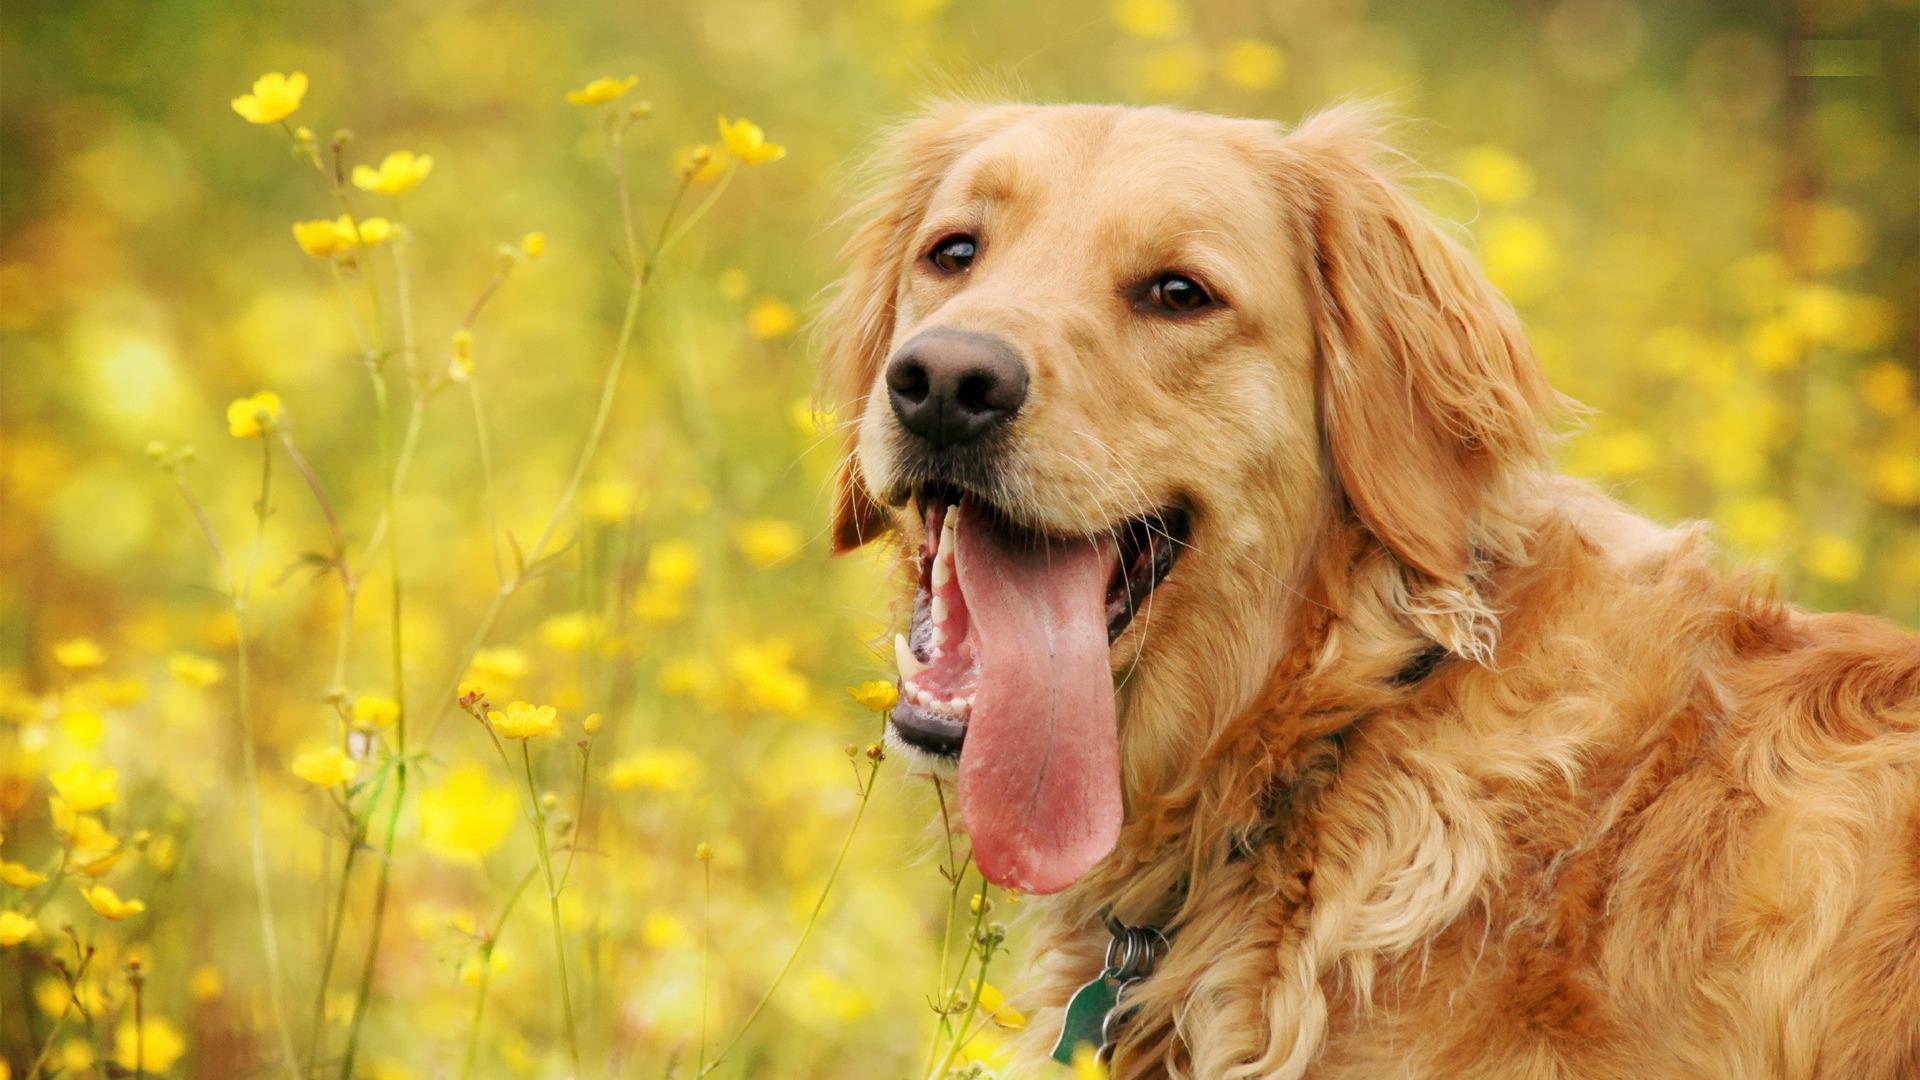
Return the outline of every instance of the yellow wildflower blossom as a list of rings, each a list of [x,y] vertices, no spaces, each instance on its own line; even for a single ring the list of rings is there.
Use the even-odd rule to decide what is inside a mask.
[[[195,1002],[204,1003],[218,999],[223,995],[225,987],[223,977],[218,969],[210,964],[204,964],[195,968],[190,976],[188,987],[190,996]]]
[[[531,662],[524,650],[511,646],[498,646],[477,650],[470,664],[468,677],[482,686],[494,690],[506,689],[529,673],[531,669]]]
[[[35,888],[43,884],[48,880],[46,876],[32,870],[21,863],[0,860],[0,881],[12,887],[23,890]]]
[[[508,969],[513,961],[513,954],[504,947],[495,944],[483,957],[481,949],[471,953],[462,964],[459,973],[460,982],[470,987],[478,987],[481,983],[483,974],[489,976],[498,975]]]
[[[660,624],[671,623],[686,616],[688,609],[688,600],[684,589],[654,581],[649,581],[642,584],[636,592],[632,608],[635,615],[646,622]]]
[[[1874,411],[1886,416],[1897,417],[1912,411],[1915,405],[1913,376],[1896,361],[1884,360],[1865,366],[1859,377],[1859,391],[1863,400]]]
[[[898,701],[898,689],[894,682],[882,680],[872,680],[848,688],[849,695],[864,708],[877,712],[890,712]]]
[[[619,524],[625,522],[632,514],[637,503],[637,493],[634,483],[622,480],[607,480],[590,484],[581,495],[582,512],[590,519],[603,524]]]
[[[105,653],[94,639],[82,636],[62,641],[52,646],[53,659],[61,666],[71,671],[82,671],[97,668],[105,662]]]
[[[83,762],[78,762],[49,774],[49,779],[60,796],[72,810],[83,813],[99,809],[113,804],[117,797],[117,770],[110,768],[97,769]]]
[[[557,711],[554,706],[536,706],[524,701],[515,701],[509,704],[505,712],[497,710],[488,712],[488,723],[497,734],[508,739],[528,739],[553,733],[556,729]]]
[[[533,231],[525,234],[521,239],[520,246],[522,253],[531,259],[536,259],[542,256],[546,250],[547,238],[543,232]]]
[[[319,258],[332,257],[357,246],[368,247],[375,246],[389,239],[393,231],[393,225],[387,218],[371,217],[356,221],[346,214],[334,219],[318,219],[294,223],[292,230],[296,242],[306,254]]]
[[[123,1069],[153,1073],[165,1073],[186,1051],[186,1041],[172,1024],[162,1018],[148,1017],[140,1023],[137,1030],[131,1018],[122,1021],[115,1034],[115,1060]]]
[[[216,661],[187,652],[176,652],[169,657],[168,664],[169,671],[175,679],[187,685],[202,688],[210,687],[218,683],[224,676],[224,668]]]
[[[123,899],[109,886],[101,884],[80,890],[91,908],[102,917],[112,921],[120,921],[146,911],[146,906],[143,901],[136,899]]]
[[[337,746],[331,746],[318,750],[301,753],[294,758],[290,766],[291,771],[302,780],[324,789],[333,788],[352,781],[358,772],[358,764]]]
[[[791,667],[791,645],[783,639],[774,638],[765,641],[745,643],[734,648],[728,657],[729,667],[750,705],[775,712],[795,714],[804,709],[809,699],[810,689],[805,677]]]
[[[37,921],[30,916],[9,910],[0,912],[0,947],[11,947],[29,939],[36,935],[39,929]]]
[[[490,853],[504,841],[519,815],[514,788],[495,781],[491,770],[480,763],[469,761],[454,765],[437,784],[422,792],[418,807],[421,824],[421,842],[428,851],[447,860],[472,861]]]
[[[784,146],[767,142],[764,132],[759,126],[744,118],[732,121],[723,115],[718,118],[718,130],[724,146],[733,157],[748,165],[768,163],[781,159],[787,153]]]
[[[542,621],[539,631],[542,642],[557,651],[568,653],[579,652],[585,647],[595,626],[596,619],[584,612],[572,612],[550,617]]]
[[[747,313],[747,329],[752,336],[761,340],[774,340],[790,336],[798,328],[798,315],[792,307],[779,299],[769,297],[759,300]]]
[[[1285,54],[1276,46],[1266,41],[1255,39],[1241,39],[1228,44],[1220,54],[1219,69],[1222,79],[1232,85],[1245,90],[1263,90],[1277,83],[1285,72]]]
[[[617,791],[645,790],[663,792],[688,790],[697,784],[704,772],[704,764],[696,754],[682,747],[658,747],[640,749],[613,762],[607,769],[607,780],[610,787]]]
[[[1860,544],[1848,537],[1830,533],[1814,536],[1809,543],[1803,561],[1808,572],[1819,580],[1835,584],[1843,584],[1853,581],[1859,574],[1863,559]]]
[[[1027,1020],[1019,1011],[1006,1004],[1004,996],[999,988],[990,983],[979,983],[977,993],[978,1008],[996,1024],[1002,1027],[1015,1030],[1024,1029]]]
[[[1178,36],[1185,32],[1191,22],[1191,14],[1183,0],[1114,0],[1109,9],[1113,21],[1125,33],[1133,37],[1150,40],[1167,40]]]
[[[351,720],[354,727],[366,731],[386,728],[394,724],[399,718],[401,710],[399,703],[390,698],[374,695],[363,695],[355,698],[350,709]]]
[[[1081,1043],[1073,1051],[1071,1065],[1073,1080],[1108,1080],[1109,1074],[1093,1046],[1088,1043]]]
[[[604,104],[618,99],[634,87],[638,81],[638,76],[629,76],[625,78],[604,77],[596,79],[580,89],[566,92],[565,100],[571,104],[585,106]]]
[[[742,523],[733,531],[736,545],[744,557],[757,567],[768,568],[785,562],[792,558],[804,544],[805,536],[798,526],[782,519],[762,518]]]
[[[727,170],[727,159],[714,151],[712,146],[705,144],[694,144],[677,149],[671,158],[675,174],[687,178],[692,184],[706,183],[715,180]]]
[[[1463,152],[1455,167],[1460,179],[1471,189],[1481,202],[1495,207],[1509,207],[1525,200],[1534,191],[1535,175],[1531,167],[1508,151],[1496,145],[1478,145]]]
[[[693,583],[699,574],[700,558],[698,549],[693,543],[683,540],[666,540],[655,544],[648,554],[646,573],[648,580],[671,586],[685,587]]]
[[[431,155],[417,155],[411,151],[399,150],[388,154],[377,169],[364,165],[357,165],[351,174],[354,185],[364,190],[390,196],[401,196],[417,186],[432,172],[433,160]]]
[[[470,330],[463,328],[452,333],[449,343],[449,362],[447,372],[448,378],[455,382],[465,382],[474,374],[475,366],[473,358],[473,336]]]
[[[300,106],[308,87],[308,78],[304,72],[297,71],[290,74],[276,73],[263,74],[253,83],[252,92],[232,99],[231,106],[236,113],[251,123],[262,124],[276,123],[295,112]]]
[[[261,391],[249,396],[236,399],[229,404],[226,414],[230,433],[235,438],[260,438],[273,429],[285,414],[280,398],[272,391]]]
[[[701,841],[696,846],[694,854],[697,861],[704,863],[712,861],[714,854],[713,848],[709,842]]]

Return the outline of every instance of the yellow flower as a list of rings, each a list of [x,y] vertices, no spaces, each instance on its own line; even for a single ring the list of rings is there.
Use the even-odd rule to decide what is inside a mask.
[[[364,190],[392,196],[400,196],[412,190],[430,174],[433,166],[432,155],[417,155],[411,151],[402,150],[389,153],[377,169],[364,165],[354,167],[352,178],[354,185]]]
[[[1894,450],[1880,455],[1873,464],[1872,489],[1876,498],[1895,506],[1920,506],[1920,457],[1909,451]]]
[[[1277,83],[1285,71],[1285,55],[1276,45],[1257,39],[1240,39],[1228,45],[1221,53],[1219,63],[1221,77],[1231,85],[1247,90],[1263,90]]]
[[[572,653],[582,651],[601,626],[597,617],[585,612],[572,612],[550,617],[542,621],[539,631],[543,643],[559,652]]]
[[[189,982],[189,995],[195,1002],[204,1003],[220,998],[224,992],[224,980],[219,970],[211,964],[203,964],[193,970]]]
[[[801,530],[791,522],[772,518],[762,518],[743,523],[734,530],[734,539],[737,547],[748,561],[761,568],[773,567],[792,558],[804,544],[805,538]]]
[[[71,671],[91,670],[102,665],[105,660],[105,653],[93,639],[86,637],[77,637],[54,644],[52,651],[53,657],[57,663]]]
[[[529,258],[540,258],[546,249],[547,239],[543,232],[534,231],[526,233],[522,238],[520,244],[522,253]]]
[[[230,433],[235,438],[260,438],[273,429],[285,413],[278,395],[270,391],[261,391],[253,395],[236,399],[229,404],[226,414]]]
[[[893,709],[898,700],[898,687],[892,682],[881,680],[872,680],[848,688],[849,695],[863,707],[876,712],[887,712]]]
[[[401,705],[389,698],[372,695],[363,695],[356,698],[352,704],[350,712],[353,727],[362,730],[373,730],[389,727],[399,719]]]
[[[1111,17],[1123,32],[1134,37],[1152,40],[1164,40],[1178,36],[1186,30],[1191,20],[1190,12],[1181,0],[1114,0],[1109,9]]]
[[[588,715],[582,720],[582,730],[589,735],[597,733],[603,725],[603,714],[595,712]]]
[[[0,882],[18,889],[26,890],[38,887],[46,882],[47,877],[19,863],[0,860]]]
[[[513,958],[510,951],[496,944],[484,957],[479,949],[471,953],[462,964],[459,973],[460,982],[470,987],[478,987],[481,983],[483,974],[490,976],[500,974],[511,966]]]
[[[111,921],[120,921],[146,911],[146,906],[143,901],[136,899],[122,900],[111,887],[101,884],[80,890],[83,896],[97,914]]]
[[[711,844],[705,841],[701,841],[696,845],[695,852],[695,856],[696,860],[703,863],[712,861],[714,853]]]
[[[112,805],[117,799],[117,770],[110,768],[96,769],[83,762],[77,762],[48,776],[60,796],[72,810],[83,813]]]
[[[584,106],[608,103],[621,97],[638,83],[638,76],[629,76],[623,79],[607,77],[597,78],[580,89],[567,92],[565,96],[567,103]]]
[[[1875,411],[1887,416],[1901,416],[1914,408],[1913,376],[1896,361],[1884,360],[1867,366],[1859,375],[1859,391],[1866,404]]]
[[[216,661],[187,652],[176,652],[169,657],[168,668],[174,678],[187,685],[204,688],[217,684],[224,676],[223,667]]]
[[[698,549],[690,542],[682,540],[667,540],[655,544],[648,556],[646,575],[649,581],[671,586],[684,587],[691,585],[698,576],[700,564]]]
[[[1456,163],[1456,172],[1482,202],[1495,207],[1508,207],[1525,200],[1533,192],[1535,177],[1531,167],[1501,147],[1490,145],[1479,145],[1466,150]]]
[[[556,727],[556,709],[552,706],[536,706],[524,701],[515,701],[509,704],[505,713],[497,710],[488,712],[488,721],[493,730],[503,737],[511,739],[527,739],[553,733]]]
[[[455,382],[466,382],[472,375],[475,369],[472,351],[473,337],[469,329],[462,328],[451,335],[449,345],[449,360],[447,372],[448,378]]]
[[[56,835],[73,850],[73,860],[83,865],[115,850],[119,845],[118,839],[105,829],[98,818],[91,814],[77,813],[60,795],[49,796],[49,804]]]
[[[759,642],[750,642],[736,646],[728,656],[728,665],[750,705],[775,712],[796,714],[805,709],[811,690],[804,676],[791,667],[792,646],[783,639],[774,638]]]
[[[749,310],[747,317],[747,327],[750,334],[759,340],[773,340],[786,337],[793,333],[798,325],[798,315],[791,306],[775,298],[768,297],[760,300]]]
[[[164,1019],[149,1017],[141,1022],[137,1032],[131,1019],[123,1020],[115,1034],[115,1059],[124,1069],[164,1074],[185,1052],[186,1044],[179,1032]]]
[[[231,104],[234,111],[249,122],[256,124],[275,123],[290,115],[298,109],[308,88],[308,79],[305,73],[296,71],[290,74],[268,73],[261,76],[254,82],[251,93],[232,99]]]
[[[642,748],[615,761],[607,768],[608,785],[616,791],[645,790],[667,792],[686,790],[694,786],[704,773],[704,763],[691,751],[678,747]]]
[[[421,824],[421,843],[432,853],[443,858],[468,861],[487,855],[501,844],[519,816],[513,787],[495,782],[491,770],[476,762],[468,761],[453,766],[439,783],[422,792],[418,808]]]
[[[9,910],[0,912],[0,947],[11,947],[29,939],[36,935],[39,928],[36,920],[30,916]]]
[[[744,118],[732,122],[722,115],[718,120],[719,134],[726,149],[732,156],[749,165],[768,163],[781,159],[787,153],[784,146],[767,142],[763,131],[759,126]]]
[[[727,160],[707,144],[694,144],[676,150],[671,161],[676,175],[688,178],[691,183],[707,183],[716,179],[726,171]]]
[[[358,764],[337,746],[330,746],[320,750],[301,753],[294,758],[290,767],[292,772],[301,779],[323,789],[332,788],[352,781],[358,772]]]
[[[1544,224],[1533,218],[1515,214],[1506,214],[1488,220],[1482,233],[1484,264],[1489,277],[1494,284],[1516,301],[1523,301],[1541,295],[1552,283],[1559,264],[1559,254],[1553,235]]]
[[[498,646],[479,650],[475,653],[469,668],[468,678],[489,689],[504,690],[527,675],[531,669],[531,662],[524,650],[511,646]]]
[[[588,486],[582,494],[581,500],[583,513],[590,519],[600,523],[613,525],[625,522],[633,513],[637,499],[636,487],[630,482],[621,480],[608,480],[594,483]]]
[[[991,983],[980,983],[978,987],[977,1001],[979,1009],[984,1013],[996,1024],[1002,1027],[1017,1030],[1024,1029],[1027,1020],[1020,1012],[1006,1004],[1003,993]]]
[[[1153,48],[1136,61],[1134,77],[1145,92],[1158,97],[1177,97],[1191,94],[1200,88],[1206,78],[1208,59],[1204,48],[1190,42],[1177,42]]]
[[[1073,1051],[1071,1065],[1073,1080],[1108,1080],[1109,1075],[1096,1050],[1090,1043],[1080,1043]]]
[[[392,236],[393,224],[385,218],[375,217],[361,219],[357,222],[347,214],[334,219],[318,219],[294,223],[292,232],[298,246],[308,255],[319,258],[332,257],[357,246],[368,247],[380,244]]]
[[[1844,584],[1852,581],[1858,576],[1862,562],[1862,553],[1858,544],[1848,537],[1827,533],[1815,536],[1809,543],[1803,561],[1808,572],[1819,580],[1836,584]]]

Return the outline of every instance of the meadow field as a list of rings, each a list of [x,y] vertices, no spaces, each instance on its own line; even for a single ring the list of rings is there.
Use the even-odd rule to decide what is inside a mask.
[[[0,37],[0,1077],[922,1077],[1006,1075],[1005,1042],[1019,1025],[1022,899],[985,886],[943,818],[947,795],[878,748],[900,611],[885,549],[828,557],[827,494],[845,419],[816,399],[810,334],[879,131],[935,94],[1168,104],[1290,122],[1342,97],[1381,97],[1407,118],[1406,148],[1435,174],[1419,195],[1462,228],[1521,313],[1557,386],[1589,408],[1561,460],[1661,521],[1713,521],[1730,565],[1763,566],[1786,598],[1920,624],[1920,136],[1915,0],[1419,2],[786,0],[540,5],[460,0],[257,5],[76,2],[9,5]]]

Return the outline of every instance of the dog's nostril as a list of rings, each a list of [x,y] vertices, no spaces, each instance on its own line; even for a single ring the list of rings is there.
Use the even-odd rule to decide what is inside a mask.
[[[987,373],[970,373],[961,379],[956,390],[955,399],[960,407],[971,412],[985,412],[996,408],[991,401],[995,387],[995,379]]]
[[[892,393],[913,403],[923,402],[930,391],[930,381],[925,366],[915,358],[906,357],[890,366],[887,373],[887,383]]]

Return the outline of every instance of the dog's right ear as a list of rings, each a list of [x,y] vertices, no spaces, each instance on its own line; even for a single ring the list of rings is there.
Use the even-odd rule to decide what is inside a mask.
[[[939,180],[964,152],[1016,118],[1027,107],[942,101],[884,135],[873,166],[874,190],[847,215],[861,221],[842,251],[847,269],[821,316],[822,368],[820,392],[830,414],[847,431],[842,460],[835,477],[831,532],[835,554],[850,551],[886,532],[892,522],[868,489],[855,454],[859,423],[893,342],[897,299],[904,275],[917,252],[910,250]]]

